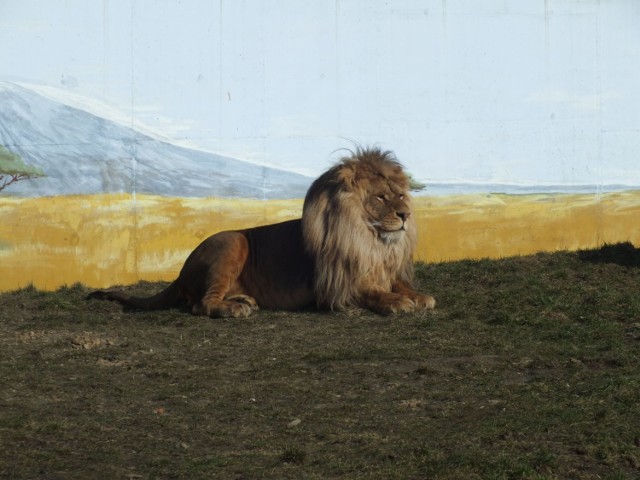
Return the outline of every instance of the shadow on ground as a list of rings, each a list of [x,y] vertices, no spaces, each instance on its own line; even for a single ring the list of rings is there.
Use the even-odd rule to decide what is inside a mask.
[[[601,263],[614,264],[627,267],[640,267],[640,250],[629,242],[623,242],[614,244],[606,244],[598,249],[588,250],[583,250],[578,252],[578,256],[581,260],[593,263]]]

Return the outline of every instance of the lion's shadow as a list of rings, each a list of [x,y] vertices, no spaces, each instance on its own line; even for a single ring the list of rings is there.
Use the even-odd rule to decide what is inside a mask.
[[[631,242],[622,242],[614,244],[606,244],[599,248],[588,250],[582,250],[577,253],[580,260],[592,263],[605,264],[615,264],[626,267],[640,267],[640,249],[636,248]]]

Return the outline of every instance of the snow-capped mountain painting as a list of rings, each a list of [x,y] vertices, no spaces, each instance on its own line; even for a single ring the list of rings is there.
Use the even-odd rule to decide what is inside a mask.
[[[89,112],[48,98],[27,87],[7,82],[0,82],[0,145],[21,157],[28,166],[38,167],[45,173],[44,177],[18,182],[5,191],[3,195],[36,196],[132,192],[182,197],[234,197],[267,199],[284,198],[302,198],[311,182],[310,178],[294,173],[253,164],[212,153],[195,150],[172,144]]]

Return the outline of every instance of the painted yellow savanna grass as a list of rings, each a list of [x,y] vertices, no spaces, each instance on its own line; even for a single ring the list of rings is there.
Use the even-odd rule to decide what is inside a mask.
[[[581,194],[479,195],[417,198],[416,207],[420,232],[417,257],[428,262],[455,260],[466,258],[497,258],[529,254],[544,251],[574,250],[599,247],[604,244],[628,241],[640,246],[640,190],[596,195]]]
[[[219,231],[246,227],[299,217],[301,210],[301,201],[256,201],[236,199],[193,199],[122,195],[66,196],[28,199],[0,198],[0,292],[31,284],[39,288],[50,289],[79,282],[95,287],[134,283],[140,280],[170,280],[176,276],[189,253],[206,237]]]
[[[39,288],[50,289],[79,282],[95,287],[134,283],[140,280],[171,280],[176,276],[187,256],[200,241],[218,231],[241,228],[299,218],[302,206],[302,200],[265,201],[238,199],[191,199],[124,195],[113,195],[53,197],[29,199],[0,198],[0,292],[32,284]],[[598,195],[485,195],[415,198],[415,208],[421,236],[415,258],[429,262],[486,257],[495,258],[536,252],[597,247],[603,243],[627,241],[640,245],[640,191]]]

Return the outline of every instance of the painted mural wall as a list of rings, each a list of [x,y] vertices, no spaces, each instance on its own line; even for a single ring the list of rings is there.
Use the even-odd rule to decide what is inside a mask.
[[[188,253],[205,237],[222,230],[275,222],[300,216],[304,193],[312,180],[356,144],[392,149],[414,178],[427,186],[414,195],[421,238],[416,259],[427,261],[518,255],[542,251],[588,248],[624,240],[640,244],[640,5],[637,1],[543,0],[346,0],[318,1],[132,0],[127,1],[27,0],[0,3],[0,291],[29,285],[51,289],[78,281],[96,287],[175,277]]]

